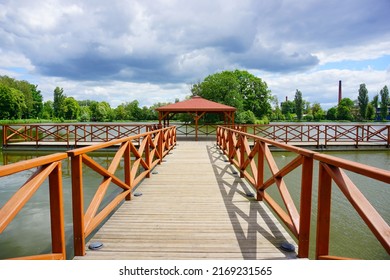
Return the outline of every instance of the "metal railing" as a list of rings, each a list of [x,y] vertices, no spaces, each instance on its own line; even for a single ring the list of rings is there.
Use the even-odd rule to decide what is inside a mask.
[[[318,213],[316,225],[317,230],[315,259],[343,259],[344,257],[330,255],[329,248],[330,243],[331,201],[332,181],[336,184],[352,206],[360,216],[386,251],[390,254],[390,228],[387,223],[364,196],[344,171],[356,173],[375,180],[390,184],[390,172],[385,170],[318,153],[247,133],[227,127],[219,126],[217,132],[217,144],[222,149],[229,159],[230,163],[235,165],[240,171],[240,177],[247,179],[257,191],[257,200],[264,200],[275,212],[298,241],[298,256],[306,259],[309,255],[310,229],[312,206],[313,172],[314,161],[319,162],[318,205]],[[301,168],[300,206],[298,211],[289,191],[284,177],[300,166]],[[271,145],[296,154],[294,159],[279,169],[269,147]],[[275,184],[283,200],[283,205],[279,205],[266,190]],[[268,164],[271,174],[270,178],[265,178],[265,164]]]

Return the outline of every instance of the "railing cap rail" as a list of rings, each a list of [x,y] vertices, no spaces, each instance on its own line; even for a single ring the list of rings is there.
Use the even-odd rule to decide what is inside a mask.
[[[56,153],[54,154],[53,154],[32,159],[14,163],[3,166],[0,166],[0,177],[5,176],[11,175],[11,174],[22,171],[27,170],[57,161],[60,161],[67,158],[68,157],[67,153]]]

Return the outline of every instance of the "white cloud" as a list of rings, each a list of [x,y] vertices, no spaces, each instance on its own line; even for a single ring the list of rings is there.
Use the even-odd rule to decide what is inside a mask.
[[[353,0],[337,1],[303,0],[298,3],[292,0],[245,0],[241,1],[227,0],[210,1],[206,0],[189,1],[169,0],[115,0],[111,1],[95,0],[76,1],[72,0],[31,1],[27,0],[3,0],[0,7],[0,74],[29,80],[39,85],[46,99],[51,99],[55,86],[63,87],[68,96],[110,101],[112,106],[135,99],[139,99],[141,105],[151,105],[155,102],[172,101],[176,98],[183,98],[189,93],[187,84],[196,82],[215,72],[237,68],[248,69],[265,80],[273,92],[282,100],[287,95],[292,97],[298,88],[309,101],[333,105],[337,91],[338,80],[343,80],[345,95],[355,95],[360,83],[366,83],[370,93],[376,91],[389,81],[389,74],[368,64],[364,69],[336,69],[331,63],[341,64],[345,61],[364,61],[390,55],[390,33],[387,14],[390,9],[390,2],[386,0]]]

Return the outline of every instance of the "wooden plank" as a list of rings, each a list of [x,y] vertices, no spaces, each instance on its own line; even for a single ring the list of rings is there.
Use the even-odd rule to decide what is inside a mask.
[[[99,250],[86,249],[86,255],[74,259],[267,259],[289,259],[296,258],[296,252],[286,253],[279,248],[284,241],[297,245],[262,201],[256,201],[256,197],[247,197],[247,193],[256,191],[234,172],[235,168],[225,161],[226,157],[220,153],[214,142],[185,142],[179,141],[177,147],[165,158],[166,162],[156,167],[150,178],[146,179],[134,190],[143,195],[133,197],[131,201],[125,201],[122,205],[91,239],[89,243],[99,241],[103,243],[103,247]]]

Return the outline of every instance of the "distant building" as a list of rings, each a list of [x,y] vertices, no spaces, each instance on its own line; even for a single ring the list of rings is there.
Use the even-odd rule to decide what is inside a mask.
[[[380,108],[376,108],[376,115],[375,119],[376,121],[380,121],[381,119],[381,108],[379,107]],[[390,120],[390,106],[388,106],[388,110],[386,120]]]

